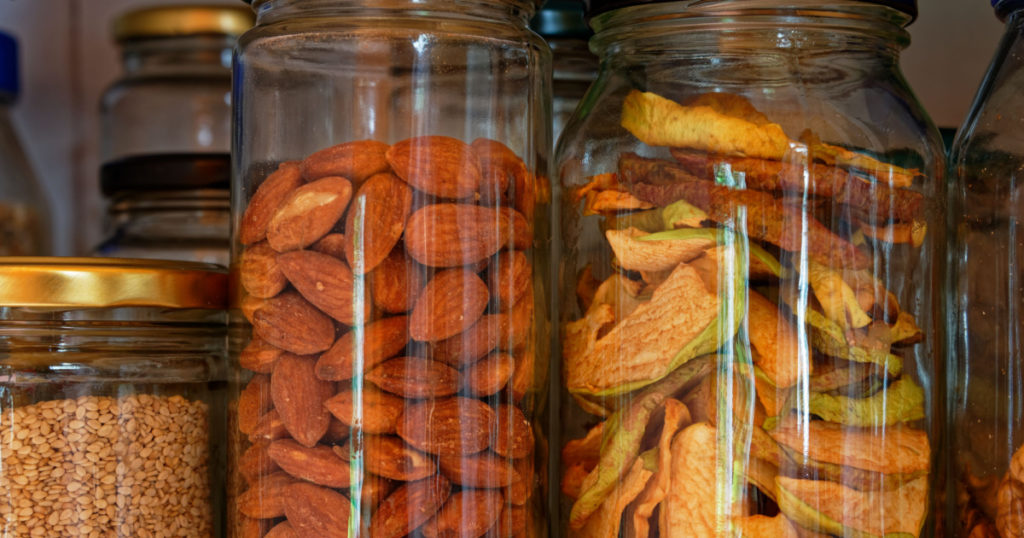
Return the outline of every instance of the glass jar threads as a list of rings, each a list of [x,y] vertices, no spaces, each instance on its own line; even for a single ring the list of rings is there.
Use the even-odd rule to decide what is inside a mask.
[[[233,265],[238,276],[238,318],[234,349],[238,440],[232,446],[232,532],[239,537],[276,528],[317,536],[481,536],[545,536],[546,388],[549,336],[547,254],[550,243],[547,171],[550,140],[550,51],[526,25],[537,6],[522,0],[479,2],[256,1],[257,27],[242,37],[236,62],[235,225]]]
[[[588,6],[602,69],[563,136],[556,159],[561,186],[561,319],[563,528],[568,536],[793,536],[804,533],[845,536],[936,536],[932,490],[943,481],[939,456],[944,384],[939,369],[944,351],[943,268],[945,261],[943,155],[937,132],[899,74],[898,59],[915,6],[912,2],[706,1],[644,2],[593,0]]]
[[[0,267],[0,536],[221,536],[223,501],[225,320],[226,274],[212,265],[78,258],[4,258]]]

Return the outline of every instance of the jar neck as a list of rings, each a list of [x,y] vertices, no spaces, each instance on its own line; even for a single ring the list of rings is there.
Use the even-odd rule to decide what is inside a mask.
[[[108,218],[111,226],[131,235],[148,236],[206,236],[225,238],[228,232],[230,207],[230,191],[225,189],[199,189],[195,190],[119,193],[108,206]]]
[[[615,10],[595,17],[592,21],[596,34],[593,43],[594,51],[606,60],[622,53],[642,62],[649,57],[665,58],[726,53],[749,54],[786,54],[804,57],[817,54],[841,53],[847,56],[861,54],[886,61],[897,62],[899,52],[909,44],[909,35],[903,27],[911,21],[910,16],[890,7],[849,0],[822,2],[815,0],[685,0],[636,6]]]
[[[208,74],[222,75],[230,72],[232,51],[235,41],[234,37],[219,35],[200,35],[179,37],[138,39],[121,42],[123,71],[127,77],[158,76],[192,76]]]
[[[253,5],[257,12],[257,25],[264,25],[297,18],[344,17],[367,17],[400,18],[406,16],[421,18],[476,20],[483,22],[502,22],[525,26],[536,11],[538,2],[534,0],[254,0]]]

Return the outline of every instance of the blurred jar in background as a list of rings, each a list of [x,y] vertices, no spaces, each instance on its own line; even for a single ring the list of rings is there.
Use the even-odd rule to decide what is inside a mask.
[[[52,248],[49,210],[47,202],[12,123],[10,109],[19,95],[19,78],[18,49],[16,40],[8,34],[0,32],[0,256],[48,255]]]
[[[531,28],[545,39],[552,50],[553,58],[552,116],[553,122],[553,139],[556,143],[567,122],[590,85],[596,78],[599,59],[589,50],[588,42],[593,33],[584,20],[583,4],[578,0],[549,0],[531,21]]]
[[[95,250],[96,255],[107,256],[172,259],[227,264],[229,243],[229,183],[231,128],[231,55],[236,38],[253,24],[253,14],[248,7],[204,6],[188,5],[148,8],[127,12],[114,21],[114,36],[122,51],[123,75],[104,93],[101,102],[101,187],[109,202],[105,239]]]

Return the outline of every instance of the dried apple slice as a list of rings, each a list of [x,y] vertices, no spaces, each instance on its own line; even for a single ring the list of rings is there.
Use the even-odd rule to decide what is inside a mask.
[[[844,427],[838,424],[821,421],[813,421],[798,423],[786,421],[768,434],[789,452],[789,456],[799,463],[808,462],[829,464],[886,474],[911,476],[928,472],[931,462],[931,452],[928,437],[924,431],[900,426],[888,427],[882,432],[868,429]]]
[[[595,513],[591,515],[579,534],[591,538],[618,538],[623,513],[627,506],[635,500],[644,489],[654,473],[653,469],[648,469],[644,461],[644,457],[636,459],[629,471],[608,495]]]
[[[871,491],[861,491],[846,487],[835,482],[798,479],[780,476],[776,479],[779,493],[779,507],[783,514],[805,528],[839,536],[862,538],[896,535],[918,537],[929,507],[928,477],[917,478],[896,489]]]
[[[733,519],[734,536],[738,538],[798,538],[799,534],[791,521],[781,514],[772,517],[757,515],[740,517]]]
[[[807,405],[808,412],[827,421],[856,427],[877,428],[923,419],[925,415],[924,410],[924,390],[910,378],[904,377],[895,381],[887,387],[865,398],[855,398],[847,396],[822,393],[810,393]]]
[[[690,424],[691,418],[688,410],[684,404],[674,399],[667,399],[665,403],[665,414],[664,423],[656,450],[657,457],[656,470],[644,489],[633,504],[626,510],[624,520],[627,526],[623,530],[625,538],[647,538],[650,534],[650,521],[655,509],[667,495],[670,484],[670,471],[672,460],[671,443],[677,432]]]
[[[702,254],[705,250],[718,242],[718,234],[713,230],[697,228],[690,228],[650,234],[635,228],[628,228],[624,230],[609,230],[604,234],[620,266],[626,270],[655,272],[673,270],[679,263],[688,262]]]
[[[764,372],[775,387],[784,389],[793,385],[803,376],[811,375],[813,367],[810,350],[806,345],[802,345],[799,335],[795,328],[779,311],[775,304],[756,291],[750,290],[748,294],[748,333],[751,344],[757,352],[754,358],[755,364]]]
[[[822,306],[825,315],[831,320],[843,327],[862,328],[871,323],[872,319],[861,307],[853,290],[845,281],[839,271],[813,261],[809,261],[807,277],[818,301]]]

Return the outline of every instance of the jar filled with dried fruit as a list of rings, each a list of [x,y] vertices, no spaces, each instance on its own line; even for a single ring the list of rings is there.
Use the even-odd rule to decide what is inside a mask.
[[[293,532],[301,536],[546,536],[547,389],[549,326],[548,253],[549,247],[550,51],[526,26],[537,6],[533,0],[466,1],[256,0],[257,26],[242,37],[236,61],[235,220],[233,267],[239,278],[232,332],[236,440],[231,444],[230,532],[234,537]]]
[[[898,72],[898,58],[916,7],[911,1],[707,0],[656,2],[592,0],[588,9],[602,70],[563,137],[556,159],[561,185],[561,309],[563,530],[568,536],[757,537],[824,535],[853,536],[936,536],[933,485],[943,483],[939,455],[944,384],[939,367],[943,359],[944,161],[939,135]]]
[[[0,265],[0,536],[141,536],[222,537],[225,428],[224,382],[227,276],[223,269],[203,264],[88,258],[4,258]]]
[[[956,138],[950,156],[951,193],[952,303],[950,308],[954,334],[950,337],[953,357],[950,365],[951,457],[953,464],[949,482],[947,519],[953,536],[1017,538],[1024,536],[1024,369],[1024,343],[1020,340],[1022,300],[1021,284],[1024,250],[1020,240],[1024,208],[1019,201],[1017,180],[1024,165],[1024,143],[1018,123],[1024,112],[1024,98],[1019,89],[1024,82],[1024,66],[1020,54],[1024,47],[1024,2],[1017,0],[992,0],[997,14],[1007,25],[1004,36],[970,110]]]

